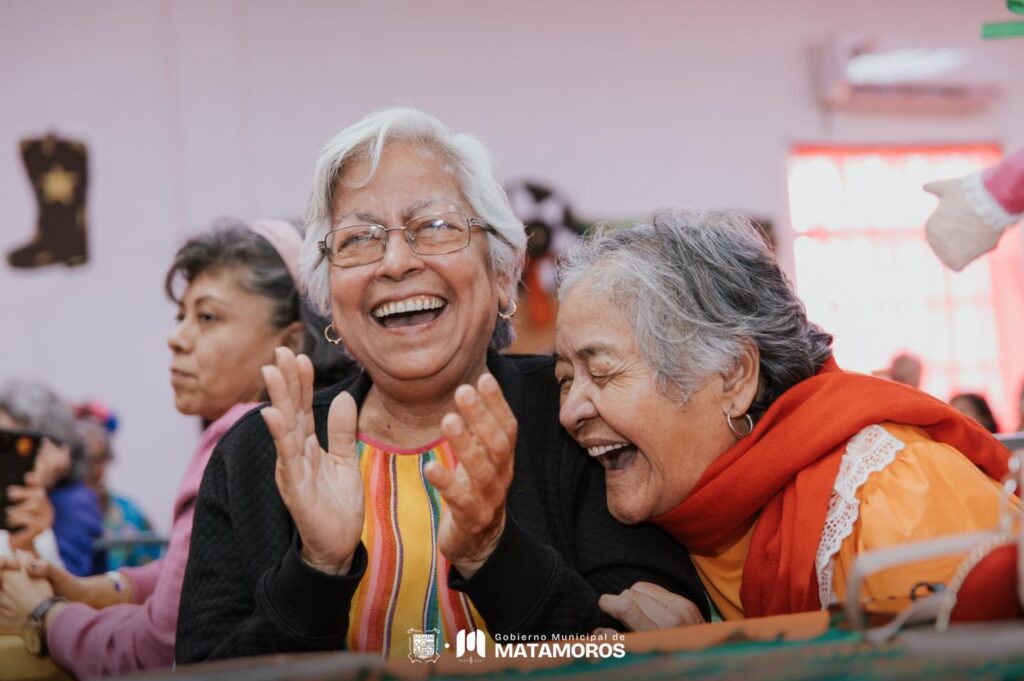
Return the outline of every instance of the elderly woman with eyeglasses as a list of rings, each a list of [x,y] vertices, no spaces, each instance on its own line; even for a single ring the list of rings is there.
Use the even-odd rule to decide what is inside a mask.
[[[308,296],[333,319],[324,334],[365,368],[357,379],[314,394],[310,362],[283,349],[264,374],[272,403],[244,420],[217,446],[198,501],[193,546],[185,581],[176,655],[179,662],[286,651],[350,649],[403,658],[413,654],[410,631],[430,636],[436,653],[460,631],[535,633],[582,632],[616,624],[598,608],[598,597],[645,580],[700,601],[701,590],[683,549],[654,527],[627,528],[615,522],[604,506],[601,468],[582,454],[557,422],[558,396],[550,358],[499,355],[511,343],[517,285],[526,245],[524,229],[512,212],[483,144],[468,135],[451,133],[435,118],[410,108],[373,113],[330,140],[317,163],[302,262]]]
[[[662,211],[629,229],[600,233],[584,241],[560,263],[556,374],[561,387],[561,422],[605,469],[610,512],[625,524],[652,520],[688,548],[717,611],[727,619],[821,609],[844,601],[853,560],[863,551],[951,534],[994,528],[1001,515],[1001,478],[1007,471],[1008,452],[977,424],[935,398],[894,382],[842,371],[831,357],[832,337],[809,321],[760,233],[747,219],[729,212]],[[962,557],[952,556],[874,574],[863,587],[871,608],[890,611],[905,606],[919,584],[940,585],[950,580]],[[681,605],[680,597],[648,585],[603,598],[601,607],[633,629],[654,628],[672,620],[663,614]]]

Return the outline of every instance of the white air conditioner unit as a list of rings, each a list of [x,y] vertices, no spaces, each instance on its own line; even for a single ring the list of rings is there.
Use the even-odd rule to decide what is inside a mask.
[[[813,70],[817,94],[824,105],[831,109],[895,113],[933,113],[962,114],[983,111],[1003,94],[997,73],[976,48],[941,46],[924,46],[877,38],[841,38],[816,46],[813,52]]]

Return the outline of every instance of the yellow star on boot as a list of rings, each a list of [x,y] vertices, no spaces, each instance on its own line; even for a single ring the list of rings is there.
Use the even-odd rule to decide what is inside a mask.
[[[62,203],[70,206],[73,202],[74,191],[78,181],[77,173],[66,171],[61,164],[56,164],[40,178],[40,184],[44,199],[48,203]]]

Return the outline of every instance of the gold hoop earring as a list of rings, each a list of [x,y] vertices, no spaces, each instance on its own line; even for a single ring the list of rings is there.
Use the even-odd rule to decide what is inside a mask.
[[[333,324],[328,324],[324,329],[323,333],[326,340],[333,345],[338,346],[342,345],[342,339],[339,334],[338,337],[332,339],[330,336],[330,332],[333,328]]]
[[[734,418],[729,415],[728,411],[724,411],[729,429],[738,440],[749,435],[754,428],[753,420],[749,413],[744,413],[742,417],[745,420],[747,427],[745,432],[742,432],[733,424]]]
[[[506,312],[499,309],[498,316],[502,319],[507,321],[512,319],[515,315],[517,311],[517,303],[514,299],[511,302],[511,309]]]

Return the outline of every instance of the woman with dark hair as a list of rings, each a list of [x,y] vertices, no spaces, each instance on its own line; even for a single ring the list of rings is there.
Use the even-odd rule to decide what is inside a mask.
[[[622,523],[655,522],[688,548],[708,592],[724,619],[733,619],[823,609],[846,601],[853,562],[864,551],[998,526],[1009,452],[979,425],[938,400],[899,383],[840,370],[831,354],[832,337],[807,319],[805,309],[788,284],[761,233],[747,219],[731,212],[664,210],[626,230],[597,232],[571,250],[560,264],[556,375],[561,386],[561,423],[605,468],[608,508]],[[864,606],[890,612],[908,605],[919,583],[948,584],[963,556],[953,555],[873,574],[863,583]],[[660,614],[679,605],[681,598],[647,586],[604,597],[603,609],[635,630],[673,623]]]
[[[219,221],[210,232],[189,240],[178,252],[166,278],[166,292],[178,307],[177,324],[167,340],[171,352],[170,373],[177,411],[200,418],[205,428],[176,497],[170,543],[166,556],[139,568],[125,568],[97,577],[79,580],[54,565],[38,562],[27,565],[27,570],[5,571],[0,596],[0,628],[28,626],[26,642],[32,652],[49,653],[58,664],[83,679],[172,664],[178,608],[192,530],[194,502],[210,453],[223,434],[265,395],[259,367],[273,361],[275,347],[284,346],[297,351],[311,347],[300,316],[301,305],[294,275],[301,238],[292,224],[264,219],[250,226],[236,220]]]
[[[52,526],[60,561],[70,574],[85,576],[92,572],[93,545],[103,531],[98,497],[83,481],[86,465],[83,442],[76,432],[73,413],[55,392],[41,383],[10,380],[0,391],[0,428],[33,430],[44,436],[34,469],[23,486],[15,486],[8,492],[15,504],[8,509],[8,525],[21,528],[9,536],[9,546],[0,546],[0,555],[8,553],[8,549],[32,550],[42,558],[53,560],[52,540],[46,530]]]
[[[986,399],[979,393],[962,393],[953,396],[950,400],[950,405],[962,413],[976,421],[991,433],[998,433],[999,431],[994,415]]]

